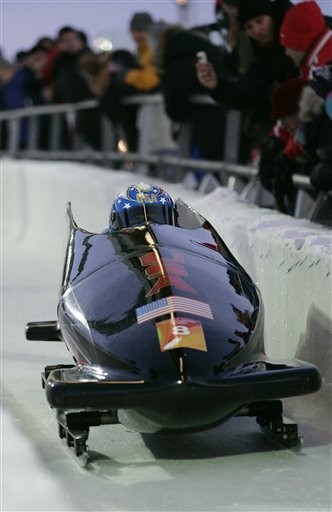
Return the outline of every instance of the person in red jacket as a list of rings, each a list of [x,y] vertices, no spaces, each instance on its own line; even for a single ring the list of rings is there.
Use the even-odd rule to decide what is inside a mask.
[[[280,29],[280,41],[282,46],[284,46],[286,54],[291,58],[299,69],[304,79],[309,81],[310,75],[310,71],[312,67],[322,66],[332,59],[332,32],[327,26],[323,15],[318,5],[315,1],[305,1],[293,6],[287,11]]]
[[[272,118],[276,123],[274,127],[262,144],[259,165],[259,178],[262,185],[274,195],[276,200],[276,205],[280,211],[287,213],[291,213],[294,207],[295,191],[292,181],[292,175],[296,170],[298,166],[298,160],[302,158],[304,149],[300,143],[295,138],[297,130],[300,128],[299,109],[299,105],[302,93],[306,83],[302,78],[297,78],[292,80],[285,82],[278,86],[273,93],[271,101],[272,105]]]

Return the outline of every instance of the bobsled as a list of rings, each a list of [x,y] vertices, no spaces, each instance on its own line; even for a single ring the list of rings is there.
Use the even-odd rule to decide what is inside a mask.
[[[27,323],[26,334],[28,340],[63,341],[73,357],[73,364],[46,366],[41,376],[49,405],[56,410],[60,435],[74,451],[77,457],[88,460],[87,441],[90,427],[118,423],[141,433],[186,433],[212,428],[235,416],[254,416],[262,429],[291,446],[299,440],[296,424],[283,420],[281,399],[310,393],[319,390],[321,382],[319,371],[314,365],[298,360],[270,360],[264,351],[264,310],[260,292],[245,270],[234,257],[221,237],[207,220],[179,199],[175,202],[176,222],[161,224],[147,218],[139,225],[94,233],[81,229],[74,220],[70,203],[67,207],[70,228],[56,321]]]

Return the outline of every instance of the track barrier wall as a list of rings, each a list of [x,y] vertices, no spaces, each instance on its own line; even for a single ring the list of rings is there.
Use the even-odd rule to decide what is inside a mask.
[[[75,128],[75,120],[77,111],[97,108],[98,103],[95,99],[71,104],[38,106],[0,112],[2,122],[7,123],[8,138],[7,147],[4,153],[13,157],[43,159],[66,159],[101,163],[105,166],[128,161],[134,164],[134,171],[147,174],[149,165],[153,164],[159,177],[178,182],[186,176],[191,174],[191,182],[196,179],[192,177],[194,169],[204,171],[205,175],[200,189],[205,192],[210,191],[221,183],[230,189],[240,192],[242,197],[261,206],[275,207],[274,197],[262,187],[259,181],[256,168],[237,164],[239,153],[241,130],[241,112],[234,110],[227,110],[225,124],[225,133],[220,143],[223,148],[224,158],[222,162],[190,158],[191,122],[182,123],[177,144],[171,138],[172,124],[164,112],[164,104],[162,94],[152,94],[131,96],[124,100],[125,105],[137,105],[138,153],[128,154],[117,150],[118,135],[111,124],[104,115],[100,114],[102,148],[99,152],[85,146]],[[297,218],[306,218],[331,226],[331,217],[332,192],[322,192],[317,195],[312,187],[308,176],[294,175],[293,180],[297,193],[294,215]],[[41,126],[38,121],[45,115],[49,116],[50,125],[48,147],[46,151],[39,150],[37,142]],[[64,121],[71,126],[73,148],[69,151],[62,151],[60,142]],[[190,97],[193,108],[215,105],[211,97],[205,94]],[[23,118],[29,123],[26,149],[20,149],[20,128]]]

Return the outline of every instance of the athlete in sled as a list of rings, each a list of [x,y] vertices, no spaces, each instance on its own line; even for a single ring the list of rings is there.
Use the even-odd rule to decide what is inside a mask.
[[[270,361],[265,354],[263,338],[263,306],[260,293],[248,275],[232,255],[223,241],[208,221],[180,200],[174,203],[168,194],[158,186],[139,184],[130,187],[115,199],[111,212],[109,229],[98,235],[78,228],[68,204],[70,235],[66,254],[62,286],[56,321],[27,324],[27,339],[38,340],[63,340],[74,358],[74,365],[47,366],[42,376],[49,406],[56,409],[60,436],[65,438],[77,455],[87,461],[87,439],[90,427],[103,424],[120,423],[139,432],[189,432],[210,428],[236,415],[256,416],[259,424],[278,439],[291,445],[298,441],[297,425],[283,422],[281,398],[306,394],[319,390],[321,377],[315,366],[299,361]]]

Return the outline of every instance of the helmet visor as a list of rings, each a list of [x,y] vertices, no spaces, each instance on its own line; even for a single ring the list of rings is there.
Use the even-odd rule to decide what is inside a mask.
[[[113,229],[115,230],[143,225],[147,223],[164,224],[175,225],[175,221],[174,210],[168,206],[159,204],[144,204],[137,206],[125,209],[119,212],[113,213],[111,221]]]

